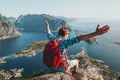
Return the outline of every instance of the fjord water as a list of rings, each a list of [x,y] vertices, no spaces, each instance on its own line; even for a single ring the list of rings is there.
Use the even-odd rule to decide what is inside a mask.
[[[111,69],[116,70],[120,72],[120,62],[119,64],[120,58],[120,45],[111,43],[113,42],[117,42],[120,43],[120,20],[110,20],[108,21],[95,21],[97,22],[92,21],[88,22],[84,22],[76,21],[71,23],[71,25],[73,25],[72,29],[77,30],[79,30],[79,34],[83,34],[95,31],[97,25],[100,24],[102,26],[106,25],[106,24],[110,26],[110,28],[109,32],[103,35],[98,36],[96,37],[98,42],[98,44],[96,45],[91,45],[84,43],[83,46],[84,44],[86,48],[89,56],[93,58],[103,60]],[[76,45],[76,50],[75,49],[74,47],[74,51],[75,51],[80,50],[78,49],[77,48],[78,48]],[[80,45],[79,43],[78,46]]]
[[[98,37],[96,37],[99,44],[93,45],[91,45],[87,43],[82,41],[79,43],[71,47],[69,47],[69,55],[71,54],[75,54],[80,51],[82,46],[86,47],[87,51],[89,56],[93,58],[103,60],[111,69],[116,70],[120,72],[120,63],[119,65],[120,57],[120,45],[114,44],[110,42],[119,42],[120,44],[120,30],[119,25],[120,27],[120,21],[113,21],[95,22],[91,21],[83,22],[79,21],[76,21],[68,23],[73,26],[71,26],[72,29],[70,37],[73,37],[80,34],[84,34],[89,33],[95,31],[96,26],[97,24],[101,24],[101,26],[105,25],[106,24],[110,25],[110,31],[108,33]],[[41,40],[45,40],[47,39],[46,35],[48,35],[44,32],[37,33],[31,32],[22,32],[23,35],[21,37],[9,39],[4,40],[0,40],[0,57],[7,56],[9,56],[15,53],[24,48],[25,48],[33,42]],[[25,57],[15,58],[9,58],[5,64],[0,64],[0,70],[4,69],[9,71],[10,69],[19,68],[24,68],[23,76],[31,76],[31,75],[41,71],[41,70],[46,68],[44,64],[42,62],[42,52],[40,52],[40,53],[33,57],[29,58]]]
[[[42,40],[46,40],[47,39],[46,35],[48,34],[42,32],[42,33],[26,32],[22,32],[22,36],[17,38],[8,39],[2,40],[0,40],[0,57],[6,56],[10,56],[15,53],[24,48],[25,48],[33,42]],[[34,74],[39,72],[45,67],[42,62],[42,53],[38,53],[36,56],[28,58],[28,57],[12,58],[13,57],[8,58],[6,63],[4,64],[0,64],[0,70],[4,69],[6,71],[10,71],[10,69],[19,68],[24,68],[24,70],[22,74],[24,75],[22,76],[30,76]]]

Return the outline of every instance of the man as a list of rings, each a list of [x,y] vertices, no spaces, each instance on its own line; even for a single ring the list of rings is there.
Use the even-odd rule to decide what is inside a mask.
[[[98,26],[97,24],[96,31],[89,34],[81,35],[77,36],[73,38],[67,39],[67,38],[69,35],[69,28],[68,27],[64,27],[60,28],[58,32],[58,36],[54,37],[51,32],[48,22],[46,20],[46,26],[48,34],[47,36],[49,40],[49,41],[54,40],[59,42],[60,52],[61,50],[62,55],[65,55],[62,57],[64,62],[65,60],[67,63],[67,68],[65,65],[65,67],[60,65],[56,68],[52,67],[54,68],[49,67],[52,71],[57,72],[65,71],[69,73],[71,75],[72,75],[70,71],[71,68],[74,68],[76,70],[78,67],[79,61],[77,60],[68,60],[67,56],[68,52],[67,49],[68,51],[68,47],[80,42],[81,41],[88,40],[88,39],[96,36],[101,35],[107,32],[108,32],[109,28],[109,27],[110,26],[106,25],[100,28],[99,24]]]

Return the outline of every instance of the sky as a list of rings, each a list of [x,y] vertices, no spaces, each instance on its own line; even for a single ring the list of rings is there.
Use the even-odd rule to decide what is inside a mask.
[[[120,0],[0,0],[0,13],[5,16],[10,17],[16,17],[16,18],[21,15],[32,14],[47,14],[55,16],[63,16],[71,18],[71,17],[74,18],[92,18],[109,19],[120,19]]]

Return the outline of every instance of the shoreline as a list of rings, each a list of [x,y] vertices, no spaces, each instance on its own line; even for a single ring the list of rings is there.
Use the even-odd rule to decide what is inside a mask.
[[[38,41],[36,42],[31,43],[28,47],[27,47],[21,50],[16,53],[14,53],[14,54],[10,56],[2,57],[1,60],[5,61],[7,59],[11,57],[12,57],[16,58],[25,56],[26,57],[31,57],[36,56],[36,54],[40,51],[42,51],[45,45],[48,41]],[[99,65],[102,69],[103,66],[103,68],[108,70],[109,72],[110,70],[108,65],[104,65],[104,63],[103,65],[104,61],[96,59],[90,58],[87,54],[87,52],[85,48],[81,48],[85,51],[81,51],[79,54],[78,53],[75,57],[80,57],[80,56],[84,57],[82,56],[86,57],[85,60],[88,59],[86,60],[91,61],[90,63],[89,61],[90,65],[92,61],[92,65],[93,64],[96,64],[98,67]],[[86,64],[80,63],[81,64],[85,65]],[[73,57],[74,59],[74,55]],[[82,62],[81,60],[80,62]],[[84,60],[83,61],[84,63]]]
[[[0,37],[0,40],[11,39],[12,38],[16,38],[21,36],[23,35],[19,32],[18,34],[13,34],[12,36],[10,35],[2,37]]]

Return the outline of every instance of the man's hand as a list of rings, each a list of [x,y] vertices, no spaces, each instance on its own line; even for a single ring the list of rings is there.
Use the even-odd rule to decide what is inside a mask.
[[[48,20],[45,21],[46,27],[49,27],[49,23],[46,21]]]
[[[45,23],[47,30],[48,33],[51,33],[51,31],[49,27],[49,24],[46,19]]]
[[[95,31],[96,35],[101,35],[107,32],[108,32],[108,31],[110,27],[111,26],[106,25],[100,28],[99,23],[96,28],[96,33]]]

